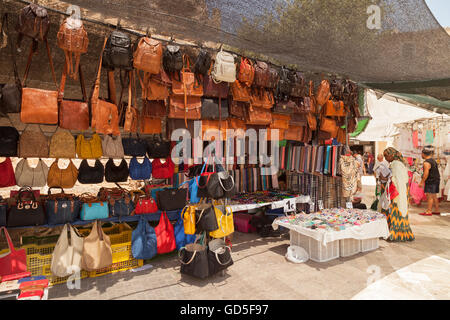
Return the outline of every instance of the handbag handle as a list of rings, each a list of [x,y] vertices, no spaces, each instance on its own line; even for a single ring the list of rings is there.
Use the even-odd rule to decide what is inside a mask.
[[[223,186],[222,179],[221,179],[219,175],[219,182],[224,191],[229,192],[234,188],[235,184],[234,179],[232,175],[228,174],[228,175],[231,179],[233,183],[231,188],[228,190]]]
[[[195,251],[190,260],[186,263],[182,261],[181,257],[180,253],[181,255],[182,250],[187,250],[185,249],[187,248],[183,247],[179,250],[178,254],[179,260],[182,264],[187,265],[189,265],[194,259],[196,255],[197,251],[197,250]]]
[[[51,189],[59,189],[63,192],[60,193],[64,194],[65,193],[63,189],[64,188],[58,187],[49,187],[47,192],[49,196],[50,195],[53,193],[51,193]]]
[[[3,231],[7,240],[9,249],[11,253],[15,252],[16,251],[14,247],[13,243],[7,230],[6,227],[1,227],[0,232],[0,234],[2,230]]]
[[[231,248],[228,246],[224,245],[223,247],[224,247],[229,250],[230,254],[230,259],[225,263],[221,263],[219,257],[218,258],[218,254],[216,251],[215,254],[217,262],[221,265],[225,265],[229,264],[232,260],[231,253]]]

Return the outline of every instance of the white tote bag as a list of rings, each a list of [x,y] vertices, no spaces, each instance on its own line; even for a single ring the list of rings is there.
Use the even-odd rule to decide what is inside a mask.
[[[64,227],[53,252],[51,267],[52,274],[58,277],[65,277],[81,270],[81,260],[83,248],[83,242],[84,240],[70,224],[66,224]],[[70,239],[68,238],[70,233]]]
[[[229,53],[225,52],[221,50],[221,51],[217,53],[215,60],[214,68],[211,74],[213,81],[217,82],[225,82],[234,83],[236,80],[236,67],[233,55]]]

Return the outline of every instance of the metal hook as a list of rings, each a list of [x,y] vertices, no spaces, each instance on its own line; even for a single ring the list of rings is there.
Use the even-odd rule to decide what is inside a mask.
[[[117,31],[120,27],[121,21],[121,18],[119,17],[117,22],[116,29]]]
[[[147,27],[146,31],[146,35],[147,37],[151,37],[150,33],[149,30],[150,32],[150,27]]]

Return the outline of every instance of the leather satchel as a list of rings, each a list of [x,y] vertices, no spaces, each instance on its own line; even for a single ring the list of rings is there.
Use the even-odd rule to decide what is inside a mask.
[[[331,98],[330,85],[329,81],[327,80],[322,80],[318,88],[316,96],[316,101],[318,106],[321,107]]]
[[[147,73],[144,74],[144,78],[142,79],[138,71],[138,76],[142,90],[142,98],[149,100],[166,100],[169,96],[169,90],[167,82],[171,83],[172,81],[167,75],[163,69],[161,69],[161,73],[159,75],[155,75]]]
[[[93,168],[88,163],[86,159],[84,159],[81,163],[79,168],[78,175],[78,181],[82,184],[99,184],[103,182],[104,178],[104,172],[105,170],[103,164],[97,159]]]
[[[308,125],[308,121],[307,120],[306,115],[302,114],[293,114],[291,117],[290,121],[290,125],[297,126],[301,126],[303,127]]]
[[[161,42],[157,40],[147,37],[142,37],[139,41],[136,49],[134,53],[133,59],[134,69],[141,70],[147,73],[154,74],[159,74],[161,69],[162,61],[163,48]]]
[[[54,187],[67,188],[69,189],[74,187],[77,181],[78,177],[78,170],[70,159],[69,166],[65,169],[60,169],[58,165],[58,160],[57,158],[53,164],[52,164],[48,173],[47,184],[50,187]]]
[[[76,157],[76,146],[75,139],[69,131],[65,130],[58,130],[52,137],[50,140],[49,157],[54,158],[64,158],[71,159]]]
[[[147,116],[149,115],[142,114],[140,118],[140,133],[145,134],[161,134],[162,130],[162,122],[161,118],[157,117]]]
[[[82,262],[82,269],[89,271],[94,271],[99,269],[106,268],[112,265],[113,261],[110,237],[104,233],[101,227],[101,223],[96,220],[93,226],[90,234],[85,238],[83,243]]]
[[[229,115],[228,110],[228,99],[222,100],[221,98],[217,99],[211,98],[202,98],[202,104],[201,113],[202,119],[213,120],[220,120],[227,119]]]
[[[255,75],[255,69],[253,65],[249,59],[242,57],[241,60],[239,68],[238,80],[244,84],[245,86],[249,87],[253,84]]]
[[[17,157],[18,153],[18,145],[20,136],[19,133],[15,127],[0,126],[0,157]]]
[[[226,82],[215,83],[211,75],[206,75],[203,79],[203,96],[207,97],[216,98],[220,98],[225,99],[228,97],[229,89],[229,84]]]
[[[113,158],[119,159],[124,158],[125,155],[121,136],[120,135],[116,137],[114,136],[106,135],[103,137],[102,144],[102,152],[104,157],[109,158]]]
[[[322,113],[326,116],[333,117],[345,117],[347,113],[346,109],[344,105],[343,101],[338,101],[328,100],[325,105],[324,108],[324,113]]]
[[[234,101],[250,103],[251,99],[251,90],[250,88],[245,86],[237,80],[232,84],[231,85],[231,93]]]
[[[252,106],[246,110],[246,123],[252,125],[269,125],[272,120],[272,116],[271,111],[263,108],[252,107]]]
[[[83,134],[78,135],[76,142],[76,150],[78,158],[85,159],[96,159],[101,158],[103,154],[102,147],[102,140],[98,134],[94,133],[91,139],[86,139]]]
[[[229,111],[230,115],[237,118],[241,119],[245,119],[245,111],[249,106],[249,104],[248,103],[240,102],[232,100],[230,104]]]
[[[16,227],[33,226],[37,226],[46,224],[46,219],[44,210],[42,204],[35,198],[34,193],[31,193],[31,200],[29,201],[23,199],[23,194],[27,192],[21,189],[18,195],[18,199],[17,204],[11,207],[8,217],[7,222],[7,227]]]
[[[36,187],[43,187],[47,184],[47,180],[49,169],[47,165],[41,160],[39,160],[38,165],[33,168],[30,167],[27,159],[23,159],[19,161],[16,167],[15,173],[15,177],[17,185],[23,187],[27,186]]]
[[[49,142],[47,138],[39,127],[39,131],[35,131],[30,128],[26,127],[22,133],[19,139],[19,146],[18,153],[20,158],[48,158],[49,152]]]
[[[167,114],[167,108],[164,100],[143,100],[143,107],[141,115],[147,117],[157,117],[162,118],[166,116]]]
[[[199,120],[201,119],[201,97],[187,97],[186,99],[182,96],[176,96],[172,95],[170,98],[169,111],[168,118],[176,119]]]
[[[196,78],[194,73],[190,70],[190,62],[189,58],[186,54],[184,57],[184,67],[181,72],[178,80],[176,77],[172,77],[172,95],[180,96],[185,97],[185,96],[192,97],[199,97],[203,96],[203,84]]]
[[[320,130],[330,133],[332,137],[333,138],[337,137],[339,127],[337,126],[336,121],[336,120],[325,117],[322,117],[321,121]]]

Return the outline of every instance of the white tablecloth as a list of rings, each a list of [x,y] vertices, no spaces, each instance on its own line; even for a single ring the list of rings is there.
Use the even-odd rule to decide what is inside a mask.
[[[381,238],[387,239],[389,236],[389,228],[386,219],[382,219],[374,221],[358,226],[348,227],[344,230],[339,231],[319,229],[312,229],[280,221],[280,217],[274,220],[272,226],[275,231],[281,226],[297,232],[301,234],[312,238],[322,243],[324,246],[328,243],[336,240],[349,239],[365,240],[366,239]]]
[[[286,200],[280,200],[280,201],[264,203],[244,204],[232,204],[230,205],[233,212],[245,211],[254,209],[267,206],[271,206],[271,209],[276,209],[283,208],[285,204]],[[309,203],[311,199],[309,195],[301,195],[303,196],[295,197],[296,204],[297,203]]]

